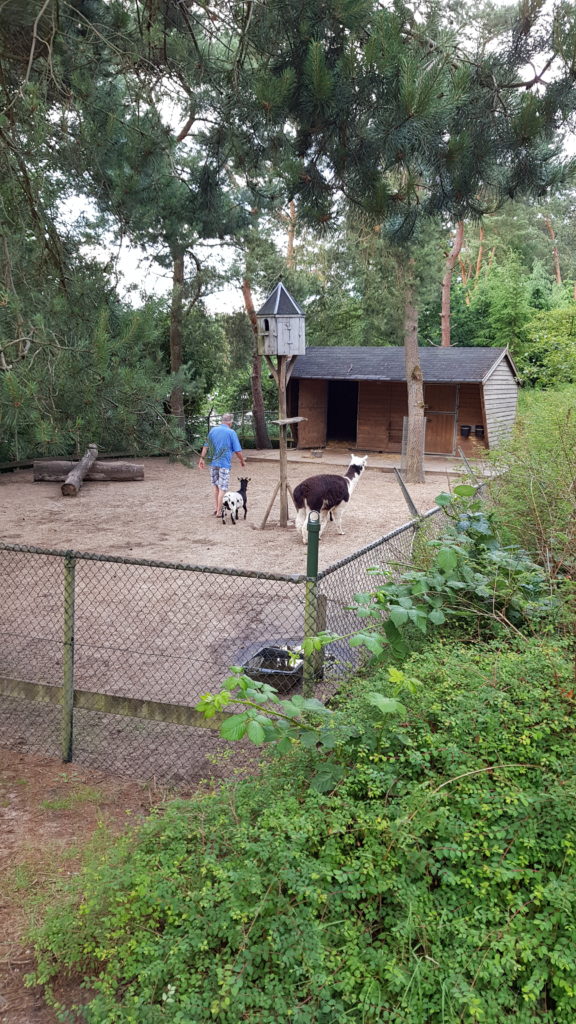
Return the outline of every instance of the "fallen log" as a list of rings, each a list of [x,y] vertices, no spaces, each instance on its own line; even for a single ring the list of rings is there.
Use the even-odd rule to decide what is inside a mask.
[[[108,462],[96,460],[83,478],[87,481],[131,481],[144,479],[144,466],[139,464],[120,462]],[[42,461],[33,462],[33,478],[35,482],[62,482],[77,465],[75,461],[58,460]]]
[[[61,490],[63,496],[77,496],[87,472],[93,465],[97,458],[98,452],[96,445],[90,445],[87,451],[83,457],[70,472],[62,485]]]

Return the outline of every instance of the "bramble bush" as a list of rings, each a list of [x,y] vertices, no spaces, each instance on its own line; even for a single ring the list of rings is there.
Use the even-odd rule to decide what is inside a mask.
[[[451,520],[440,539],[429,541],[425,565],[404,569],[399,579],[396,567],[383,570],[377,567],[369,571],[377,582],[375,590],[356,596],[356,609],[360,617],[380,623],[383,639],[400,658],[409,653],[414,627],[425,635],[433,627],[451,627],[451,632],[462,637],[481,639],[509,630],[515,631],[541,628],[544,620],[550,625],[559,603],[546,572],[517,547],[503,544],[495,528],[494,515],[480,500],[473,497],[474,487],[462,485],[455,489],[455,495],[441,494],[436,499]],[[367,639],[362,632],[354,643]],[[373,641],[370,646],[374,653],[378,653]]]
[[[261,776],[190,801],[174,801],[97,862],[76,882],[67,904],[53,908],[35,937],[37,966],[33,981],[49,986],[68,972],[83,975],[92,995],[83,1010],[62,1012],[61,1020],[82,1019],[92,1024],[221,1024],[294,1022],[298,1024],[452,1024],[465,1020],[502,1024],[572,1024],[576,1016],[576,939],[575,906],[576,809],[574,677],[567,642],[515,637],[476,645],[435,642],[405,661],[402,674],[393,677],[385,666],[369,675],[370,697],[362,680],[334,713],[335,724],[354,724],[357,738],[351,746],[344,735],[331,751],[300,746],[262,770]],[[347,766],[338,783],[324,794],[309,787],[309,776],[334,762]],[[403,705],[401,713],[382,716],[375,744],[373,695],[390,700],[391,681]]]

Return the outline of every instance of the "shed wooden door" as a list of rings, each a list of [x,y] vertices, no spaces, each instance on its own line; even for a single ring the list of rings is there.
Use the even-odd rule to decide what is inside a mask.
[[[425,443],[425,452],[432,454],[454,454],[455,413],[433,413],[427,415],[427,423]]]
[[[301,379],[299,383],[299,396],[298,415],[306,418],[299,424],[298,437],[298,448],[320,447],[326,444],[327,396],[327,380]]]
[[[457,387],[453,385],[437,384],[439,385],[426,385],[425,390],[426,416],[427,422],[425,442],[425,452],[432,454],[454,454],[455,432],[457,409]]]

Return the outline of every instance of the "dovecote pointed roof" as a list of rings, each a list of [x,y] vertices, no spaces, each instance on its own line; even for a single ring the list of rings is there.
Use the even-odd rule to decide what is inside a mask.
[[[274,316],[305,316],[304,312],[287,290],[283,284],[279,282],[270,294],[256,315],[261,317]]]

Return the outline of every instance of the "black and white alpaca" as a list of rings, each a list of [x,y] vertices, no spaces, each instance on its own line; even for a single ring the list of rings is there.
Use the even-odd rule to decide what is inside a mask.
[[[338,533],[344,534],[341,523],[343,512],[366,466],[367,458],[353,455],[345,475],[321,474],[307,478],[294,489],[293,496],[297,512],[295,525],[302,533],[303,542],[307,544],[307,521],[309,511],[317,511],[320,515],[320,537],[324,531],[329,520],[333,516]]]
[[[247,513],[247,495],[246,497],[247,486],[251,478],[239,478],[240,483],[240,487],[238,491],[229,491],[225,493],[222,504],[222,522],[225,526],[226,518],[226,513],[230,513],[232,525],[235,525],[238,519],[239,512],[243,507],[244,511],[244,519],[246,519]]]

